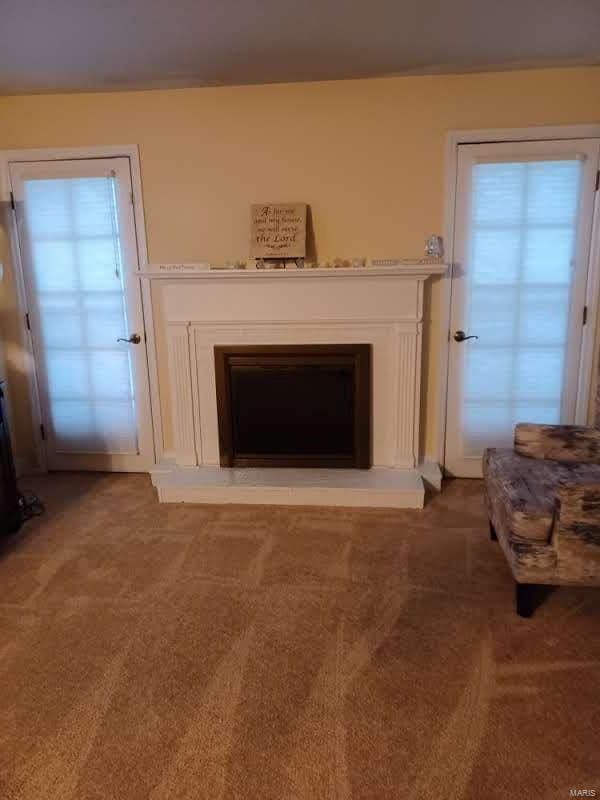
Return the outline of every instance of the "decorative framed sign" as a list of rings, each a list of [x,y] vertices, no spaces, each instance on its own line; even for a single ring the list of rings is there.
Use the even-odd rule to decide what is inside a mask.
[[[306,254],[306,231],[307,205],[302,203],[287,203],[283,204],[252,204],[251,209],[251,234],[250,257],[260,259],[287,259],[304,258]]]

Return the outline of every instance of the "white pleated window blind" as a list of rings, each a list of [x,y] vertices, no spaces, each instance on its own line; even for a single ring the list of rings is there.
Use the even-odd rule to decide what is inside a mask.
[[[49,414],[57,452],[69,453],[135,453],[138,449],[132,373],[129,346],[117,343],[118,337],[127,337],[128,329],[123,282],[115,177],[47,179],[28,179],[24,181],[24,210],[29,244],[33,286],[37,302],[39,326],[47,376]]]
[[[560,421],[568,337],[570,300],[573,277],[582,166],[582,161],[574,158],[568,160],[506,161],[473,164],[468,250],[467,330],[480,336],[476,344],[468,348],[465,361],[463,429],[465,452],[478,453],[484,446],[503,445],[510,440],[516,422],[556,423]]]

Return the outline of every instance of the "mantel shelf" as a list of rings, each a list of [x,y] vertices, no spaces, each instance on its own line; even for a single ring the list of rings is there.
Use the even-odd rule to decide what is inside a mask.
[[[415,262],[381,266],[353,267],[326,267],[295,269],[258,269],[254,268],[242,269],[211,269],[204,265],[184,264],[150,264],[139,272],[140,277],[151,280],[184,280],[188,281],[223,280],[244,281],[249,280],[274,279],[279,280],[320,278],[331,279],[348,277],[365,278],[380,276],[416,279],[424,280],[431,276],[445,274],[448,268],[447,264],[435,262]]]

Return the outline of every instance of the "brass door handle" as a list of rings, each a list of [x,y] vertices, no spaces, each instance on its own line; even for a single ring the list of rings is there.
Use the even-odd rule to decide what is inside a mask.
[[[462,342],[469,339],[476,339],[480,338],[476,335],[466,335],[463,330],[458,330],[454,333],[453,337],[456,342]]]
[[[117,342],[121,342],[134,344],[138,345],[141,341],[141,337],[137,334],[133,334],[128,338],[119,338],[118,337]]]

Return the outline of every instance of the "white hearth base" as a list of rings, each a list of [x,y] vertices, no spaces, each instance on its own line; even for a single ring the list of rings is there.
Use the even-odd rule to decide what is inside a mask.
[[[160,501],[168,503],[303,505],[384,508],[423,508],[425,492],[423,478],[418,470],[375,467],[368,470],[342,469],[246,468],[242,469],[213,466],[182,468],[175,465],[159,465],[152,473],[153,484],[157,489]]]

